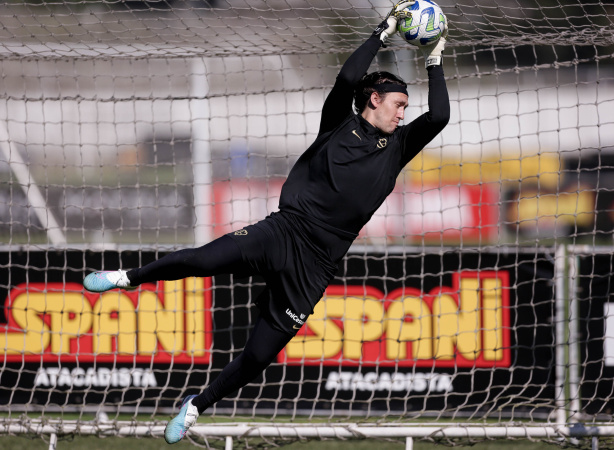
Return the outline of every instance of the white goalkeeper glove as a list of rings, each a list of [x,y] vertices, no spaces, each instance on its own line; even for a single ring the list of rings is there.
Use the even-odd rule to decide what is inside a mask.
[[[442,61],[442,54],[444,49],[447,42],[448,30],[448,22],[446,17],[445,23],[445,27],[440,38],[435,42],[429,45],[422,47],[421,48],[425,61],[425,67],[427,68],[434,65],[441,65]]]
[[[381,41],[385,42],[387,38],[397,31],[398,20],[407,17],[408,13],[404,9],[415,4],[415,0],[402,0],[395,4],[384,20],[380,23],[373,33],[373,35],[379,36]]]

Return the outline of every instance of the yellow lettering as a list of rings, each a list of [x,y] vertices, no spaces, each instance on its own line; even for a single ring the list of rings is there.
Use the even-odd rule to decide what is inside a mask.
[[[296,336],[286,347],[286,355],[290,358],[333,358],[343,350],[343,357],[350,359],[360,359],[362,355],[362,347],[364,342],[375,340],[383,336],[384,320],[384,309],[380,300],[372,297],[360,298],[328,295],[325,301],[319,302],[309,320],[309,329],[315,334],[310,336],[300,335]],[[343,320],[343,328],[339,327],[333,319]]]
[[[518,205],[510,210],[517,213],[517,219],[522,226],[536,227],[536,223],[538,226],[551,228],[559,224],[587,226],[591,224],[594,218],[594,211],[595,201],[593,193],[587,190],[577,192],[559,192],[555,194],[541,194],[534,192],[532,196],[524,197],[518,200]]]
[[[117,349],[117,353],[123,353],[132,354],[136,353],[136,312],[133,304],[129,297],[123,294],[112,292],[114,293],[103,294],[95,305],[93,311],[94,316],[92,329],[93,335],[93,351],[98,354],[113,353],[113,341],[115,340]]]
[[[92,326],[92,308],[89,302],[84,301],[82,294],[78,293],[63,293],[53,294],[46,294],[49,303],[54,308],[48,312],[51,318],[50,324],[52,332],[51,339],[51,352],[59,354],[64,353],[70,353],[70,340],[77,338],[82,334],[89,332]]]
[[[313,315],[309,318],[308,327],[315,335],[298,335],[292,339],[286,347],[286,354],[288,358],[324,359],[334,357],[343,349],[343,330],[331,319],[336,318],[342,318],[344,313],[345,301],[343,296],[328,296],[325,301],[321,301],[315,306]]]
[[[96,355],[135,355],[140,356],[158,354],[188,356],[200,358],[208,356],[207,339],[207,320],[205,280],[201,278],[189,278],[181,281],[167,281],[162,284],[164,299],[159,298],[156,292],[141,290],[136,308],[133,294],[114,291],[97,296],[84,296],[80,290],[72,287],[63,292],[66,287],[58,283],[44,286],[50,290],[46,292],[37,284],[31,285],[32,292],[27,292],[20,286],[11,293],[11,306],[6,311],[10,325],[3,326],[4,331],[0,333],[0,351],[5,355],[32,355],[55,354],[63,357],[81,355],[88,359]]]
[[[485,278],[482,283],[482,298],[484,327],[483,334],[483,353],[484,359],[494,361],[503,359],[503,308],[501,279],[497,278]]]
[[[139,353],[144,354],[157,353],[158,342],[163,350],[173,354],[180,354],[184,348],[183,344],[184,330],[183,321],[184,317],[183,292],[182,281],[164,281],[164,305],[153,292],[141,292],[139,299],[139,313],[138,317],[139,339]]]
[[[185,303],[186,312],[185,316],[186,330],[186,351],[189,355],[198,356],[203,356],[205,353],[205,334],[206,330],[205,313],[203,302],[204,292],[204,278],[191,278],[185,280],[186,286],[185,299]]]
[[[139,296],[138,305],[138,344],[139,354],[153,354],[157,353],[158,340],[157,331],[158,322],[157,315],[158,307],[160,303],[156,294],[150,291],[142,291]]]
[[[362,347],[364,342],[376,340],[383,335],[384,317],[384,310],[382,302],[372,297],[359,298],[353,297],[347,297],[345,303],[345,309],[343,318],[344,322],[344,346],[343,353],[345,358],[354,359],[360,359],[362,356]]]
[[[442,292],[428,300],[424,300],[421,293],[402,295],[391,300],[387,309],[383,308],[383,297],[373,296],[329,295],[316,306],[314,315],[308,321],[308,329],[313,334],[297,336],[286,346],[286,356],[290,359],[324,360],[338,357],[340,352],[344,359],[358,361],[369,364],[375,360],[407,365],[420,361],[441,361],[445,366],[455,362],[464,365],[475,363],[487,366],[489,361],[504,361],[509,355],[504,346],[507,330],[503,327],[507,316],[503,307],[507,285],[505,276],[498,277],[494,272],[487,271],[480,274],[469,272],[454,274],[458,284],[458,293]],[[365,345],[383,338],[383,346]]]
[[[388,307],[386,322],[386,359],[397,360],[407,359],[407,343],[411,341],[412,349],[412,357],[418,359],[429,359],[433,357],[432,346],[432,318],[430,309],[420,297],[409,296],[405,296],[394,302]],[[411,318],[411,322],[405,321],[406,317]]]
[[[479,331],[481,327],[479,309],[479,280],[475,278],[461,278],[459,295],[460,305],[455,302],[452,296],[444,294],[435,299],[433,306],[435,342],[435,358],[440,359],[453,359],[455,355],[455,344],[458,352],[464,357],[470,359],[477,359],[480,348]]]
[[[45,311],[47,302],[45,293],[30,293],[26,292],[17,296],[12,303],[10,313],[17,324],[23,331],[4,333],[0,333],[0,348],[4,349],[5,354],[25,354],[32,353],[37,354],[42,353],[49,344],[50,340],[50,330],[43,320],[41,316]]]
[[[507,159],[500,159],[499,157],[474,159],[460,158],[447,158],[431,155],[427,152],[420,152],[406,168],[409,172],[408,179],[419,180],[421,184],[437,185],[494,182],[512,182],[516,183],[526,181],[539,182],[540,186],[555,190],[560,182],[560,159],[557,153],[545,153],[529,155],[509,155]]]

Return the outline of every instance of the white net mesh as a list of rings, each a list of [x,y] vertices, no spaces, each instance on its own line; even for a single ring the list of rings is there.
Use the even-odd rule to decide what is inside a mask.
[[[386,1],[227,1],[213,0],[209,2],[190,1],[110,2],[87,3],[66,1],[48,2],[23,2],[16,0],[3,2],[2,35],[3,53],[18,58],[25,56],[46,57],[93,57],[124,56],[132,58],[147,56],[220,56],[311,53],[334,53],[351,51],[365,38],[392,6]],[[505,47],[529,45],[611,46],[611,3],[598,1],[585,2],[489,1],[481,0],[439,4],[451,23],[456,44]]]
[[[257,310],[250,305],[263,286],[262,280],[221,277],[146,285],[136,293],[88,294],[80,286],[84,275],[94,270],[141,266],[168,251],[199,244],[260,219],[276,210],[281,186],[294,162],[315,138],[323,102],[344,60],[370,33],[392,5],[382,1],[173,1],[141,2],[0,2],[0,234],[2,241],[0,283],[1,433],[85,432],[122,435],[153,434],[181,398],[206,386],[243,347]],[[212,418],[339,423],[376,419],[381,426],[423,425],[434,420],[467,430],[466,440],[491,436],[471,426],[508,427],[511,422],[553,441],[570,436],[547,426],[582,421],[606,430],[610,424],[614,326],[609,306],[612,265],[614,134],[614,33],[611,2],[503,1],[440,3],[452,26],[444,62],[452,108],[451,124],[400,174],[395,190],[362,232],[309,323],[261,378],[209,410]],[[397,73],[409,82],[408,120],[424,112],[428,95],[422,57],[396,37],[379,53],[372,67]],[[455,442],[459,434],[428,434],[418,426],[416,436]],[[145,431],[120,427],[131,420],[145,421]]]

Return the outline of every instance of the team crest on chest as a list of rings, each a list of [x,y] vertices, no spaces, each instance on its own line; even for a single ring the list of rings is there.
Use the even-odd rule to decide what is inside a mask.
[[[387,146],[387,138],[380,138],[377,145],[377,148],[381,149]]]

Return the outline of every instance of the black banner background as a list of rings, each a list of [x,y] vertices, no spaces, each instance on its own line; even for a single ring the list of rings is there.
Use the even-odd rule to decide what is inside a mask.
[[[534,409],[537,403],[546,409],[552,408],[554,395],[554,295],[552,259],[540,253],[465,253],[453,251],[439,254],[348,254],[333,284],[370,286],[387,293],[401,287],[411,287],[426,292],[441,286],[451,286],[452,275],[461,271],[505,271],[509,275],[510,297],[511,368],[460,367],[442,368],[434,360],[433,367],[368,367],[335,365],[307,366],[275,363],[260,377],[241,391],[218,404],[218,408],[237,408],[244,411],[262,411],[331,410],[365,414],[375,413],[412,414],[421,412],[462,411],[473,413],[499,408]],[[33,403],[48,405],[86,405],[103,403],[118,406],[171,406],[185,395],[199,392],[242,349],[258,311],[250,304],[264,287],[260,279],[235,279],[230,276],[218,276],[213,281],[213,343],[210,365],[81,363],[24,363],[4,362],[1,377],[0,404]],[[48,282],[81,283],[84,276],[92,270],[126,268],[143,265],[163,255],[145,251],[101,252],[86,251],[34,252],[0,252],[0,299],[6,298],[11,288],[21,283]],[[157,382],[155,387],[115,386],[98,387],[34,386],[35,373],[41,367],[77,367],[139,368],[153,370]],[[382,373],[437,374],[448,375],[452,387],[444,391],[434,389],[394,390],[326,389],[326,382],[332,372]],[[7,323],[4,308],[0,313],[0,325]]]

